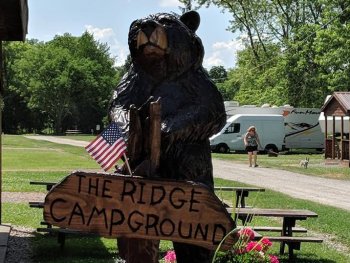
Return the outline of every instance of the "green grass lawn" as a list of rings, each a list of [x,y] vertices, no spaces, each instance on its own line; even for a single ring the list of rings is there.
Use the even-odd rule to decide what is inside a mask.
[[[44,187],[28,185],[30,180],[57,182],[74,170],[94,169],[101,170],[98,166],[85,151],[82,147],[77,147],[27,139],[22,136],[16,136],[4,135],[3,140],[3,191],[11,191],[15,192],[26,191],[45,191]],[[350,248],[350,212],[308,201],[292,198],[283,194],[267,190],[262,193],[251,193],[247,201],[248,205],[259,207],[276,208],[309,209],[319,214],[318,218],[300,221],[300,226],[306,227],[312,235],[315,234],[328,237],[323,244],[301,244],[301,251],[296,251],[297,262],[342,263],[350,262],[349,252]],[[116,262],[117,253],[116,240],[93,237],[68,236],[65,247],[61,251],[55,236],[38,233],[31,239],[34,250],[34,262]],[[322,165],[322,154],[314,154],[310,156],[310,166],[307,170],[298,166],[300,160],[304,158],[305,154],[292,154],[288,155],[281,155],[276,158],[259,155],[260,166],[280,168],[323,176],[322,169],[324,169],[327,177],[349,179],[349,173],[342,168],[327,168]],[[25,203],[4,203],[2,212],[3,222],[8,222],[14,225],[36,228],[40,226],[42,218],[42,210],[31,208]],[[222,155],[216,154],[213,158],[223,158],[234,161],[246,162],[246,154],[226,154]],[[268,218],[255,218],[251,225],[279,225],[280,221]],[[238,183],[220,179],[215,179],[215,185],[231,186],[238,185]],[[163,254],[172,247],[171,242],[162,240],[161,250]],[[221,192],[216,194],[221,198],[227,200],[232,200],[232,196],[228,193]],[[278,243],[273,245],[272,252],[278,254]],[[281,256],[281,262],[287,262],[287,256]],[[69,136],[77,139],[84,136]],[[95,136],[91,136],[87,141],[92,140]]]

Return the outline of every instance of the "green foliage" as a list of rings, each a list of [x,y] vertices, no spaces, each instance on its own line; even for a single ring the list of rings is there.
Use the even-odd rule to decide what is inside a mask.
[[[44,122],[42,114],[36,110],[29,110],[25,96],[25,94],[21,92],[26,90],[25,84],[20,81],[17,75],[17,70],[14,64],[16,60],[20,59],[22,55],[30,49],[35,44],[39,45],[40,43],[33,41],[23,43],[17,42],[4,42],[4,69],[5,73],[4,92],[4,101],[3,124],[3,131],[5,132],[16,133],[25,131],[30,132],[41,130]]]
[[[350,43],[350,7],[348,1],[327,1],[323,12],[322,23],[327,25],[322,28],[322,30],[318,30],[315,39],[315,46],[314,46],[316,53],[315,61],[319,64],[322,69],[319,76],[320,80],[324,83],[325,88],[330,92],[335,91],[348,91],[350,86],[350,51],[348,47]]]
[[[223,66],[213,66],[209,71],[209,77],[216,83],[220,83],[224,82],[227,78],[227,72]]]
[[[102,118],[106,116],[108,104],[112,90],[118,81],[118,75],[114,65],[114,60],[110,56],[108,46],[95,40],[91,34],[86,32],[80,37],[74,37],[69,34],[65,34],[45,43],[30,41],[22,45],[16,44],[8,44],[6,51],[6,59],[9,96],[4,106],[12,109],[16,103],[21,106],[16,113],[15,119],[19,116],[29,119],[37,119],[42,125],[25,124],[21,119],[5,125],[4,129],[12,130],[20,127],[53,128],[56,134],[70,128],[78,128],[88,133],[97,124],[102,124]],[[9,124],[13,127],[5,127]]]
[[[251,50],[248,48],[238,53],[238,68],[234,70],[234,73],[237,85],[239,85],[239,88],[235,88],[236,91],[234,99],[239,101],[242,104],[254,104],[261,105],[265,103],[280,105],[287,104],[287,99],[284,90],[285,79],[281,77],[281,67],[280,60],[277,59],[268,61],[270,57],[281,57],[279,46],[271,44],[265,46],[266,51],[258,52],[259,57],[266,63],[257,63]],[[226,82],[230,83],[233,79],[230,79]]]
[[[232,32],[241,34],[241,39],[246,48],[239,53],[237,67],[228,73],[228,80],[219,88],[224,95],[225,99],[237,100],[242,104],[254,104],[259,105],[266,103],[279,105],[290,104],[296,107],[322,107],[325,97],[335,91],[348,91],[350,83],[349,41],[350,37],[350,7],[348,1],[305,0],[279,1],[256,0],[252,1],[204,0],[192,1],[202,6],[216,5],[232,15],[228,30]]]

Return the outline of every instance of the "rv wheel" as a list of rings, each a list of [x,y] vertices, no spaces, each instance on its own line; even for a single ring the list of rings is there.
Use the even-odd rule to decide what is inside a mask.
[[[267,145],[266,144],[265,151],[267,153],[272,153],[270,152],[274,153],[278,153],[278,149],[275,145],[271,144]]]
[[[216,149],[218,151],[216,152],[223,153],[228,153],[229,151],[229,147],[225,144],[219,144]]]

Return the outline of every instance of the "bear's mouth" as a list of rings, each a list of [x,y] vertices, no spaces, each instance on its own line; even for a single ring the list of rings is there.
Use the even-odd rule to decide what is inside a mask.
[[[168,47],[168,41],[166,33],[164,28],[160,26],[157,26],[150,35],[149,38],[141,29],[138,33],[136,39],[136,48],[140,50],[142,49],[145,56],[146,55],[158,55],[162,56],[165,54]]]

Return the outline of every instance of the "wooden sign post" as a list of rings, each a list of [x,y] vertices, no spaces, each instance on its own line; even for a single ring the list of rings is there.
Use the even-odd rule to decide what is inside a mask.
[[[108,238],[122,237],[133,238],[153,239],[157,240],[163,239],[199,245],[211,249],[215,249],[223,238],[236,226],[218,198],[205,185],[184,181],[180,181],[149,179],[138,177],[130,177],[118,174],[92,173],[77,171],[66,177],[49,192],[45,198],[44,215],[45,221],[53,225],[65,228],[77,230],[84,232],[95,233]],[[229,237],[221,248],[228,249],[233,243],[235,238]]]

